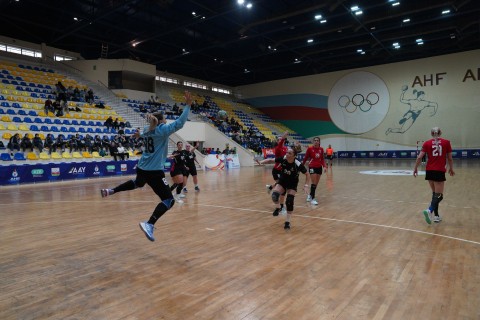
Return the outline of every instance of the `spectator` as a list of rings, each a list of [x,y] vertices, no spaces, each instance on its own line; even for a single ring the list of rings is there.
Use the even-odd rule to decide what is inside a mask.
[[[20,146],[22,148],[23,152],[25,152],[27,148],[31,149],[32,153],[33,151],[33,144],[31,140],[28,135],[28,133],[25,133],[25,134],[21,141]]]
[[[36,133],[33,139],[33,146],[39,149],[39,152],[43,152],[42,151],[44,147],[42,140],[39,135],[40,134]]]
[[[19,151],[20,151],[20,145],[21,141],[20,136],[17,132],[16,134],[12,136],[9,140],[8,145],[7,143],[7,148],[11,151],[13,151],[15,149]]]

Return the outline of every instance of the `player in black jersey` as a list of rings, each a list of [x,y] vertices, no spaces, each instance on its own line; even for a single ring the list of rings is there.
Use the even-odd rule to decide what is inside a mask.
[[[195,187],[195,191],[200,191],[198,184],[197,172],[195,162],[199,163],[196,159],[195,150],[197,148],[198,144],[197,142],[197,145],[193,147],[189,144],[186,145],[186,149],[184,150],[185,154],[185,164],[186,168],[183,179],[183,192],[186,193],[188,192],[187,187],[186,189],[187,182],[189,175],[192,175],[193,180]]]
[[[185,165],[185,161],[186,157],[185,150],[183,150],[183,142],[178,140],[177,145],[177,150],[173,151],[171,156],[168,157],[173,160],[173,162],[170,171],[170,175],[173,180],[173,185],[169,188],[173,191],[176,188],[175,200],[180,203],[184,202],[180,199],[186,197],[181,193],[183,186],[183,177],[185,174],[186,169]]]
[[[283,158],[277,158],[275,162],[279,164],[280,168],[280,177],[272,192],[272,199],[276,206],[276,208],[272,215],[278,216],[280,209],[280,203],[279,201],[280,195],[286,195],[286,199],[285,204],[287,209],[287,213],[284,227],[285,231],[290,229],[290,221],[294,206],[294,201],[299,179],[299,174],[301,173],[305,174],[306,178],[304,189],[305,193],[308,194],[308,188],[310,185],[310,175],[304,165],[298,160],[296,158],[297,153],[296,149],[289,147],[286,154]]]

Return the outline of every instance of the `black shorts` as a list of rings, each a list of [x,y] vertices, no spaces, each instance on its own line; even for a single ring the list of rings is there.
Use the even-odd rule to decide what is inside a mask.
[[[184,176],[189,177],[189,175],[196,176],[197,176],[197,170],[195,165],[194,165],[187,167],[190,169],[185,169]]]
[[[322,175],[322,167],[318,167],[320,168],[309,168],[309,171],[307,171],[311,174],[315,174]]]
[[[293,180],[289,180],[283,179],[280,178],[280,179],[277,184],[281,186],[286,190],[292,190],[297,191],[297,188],[299,180],[297,179]]]
[[[280,176],[281,170],[280,170],[273,168],[272,171],[272,176],[275,181],[279,180]]]
[[[166,180],[164,171],[160,170],[152,171],[146,171],[141,169],[137,167],[136,172],[137,173],[135,181],[135,185],[138,187],[142,187],[147,183],[152,189],[162,200],[174,198],[171,191],[167,180]]]
[[[184,174],[186,170],[186,168],[184,167],[174,167],[172,171],[170,171],[170,176],[173,177],[177,176],[178,175],[182,175],[182,176],[186,174]]]
[[[333,159],[333,155],[328,155],[326,157],[328,160],[332,160]]]
[[[434,181],[439,182],[446,181],[446,179],[445,172],[442,171],[428,170],[426,172],[425,180]]]

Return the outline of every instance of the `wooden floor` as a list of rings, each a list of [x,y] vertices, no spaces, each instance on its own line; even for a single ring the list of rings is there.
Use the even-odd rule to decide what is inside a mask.
[[[480,319],[480,161],[455,161],[457,176],[448,179],[444,199],[440,206],[443,222],[432,226],[426,224],[421,213],[431,196],[425,177],[365,175],[360,170],[395,169],[412,169],[413,161],[389,160],[344,161],[336,162],[332,170],[322,176],[317,192],[319,204],[315,209],[307,204],[304,195],[297,196],[291,232],[283,231],[283,216],[273,217],[271,200],[264,185],[271,182],[271,167],[245,168],[223,172],[199,172],[201,193],[189,192],[184,205],[177,205],[156,223],[155,242],[148,241],[137,225],[148,218],[158,201],[149,187],[101,199],[99,188],[113,187],[131,177],[125,177],[6,187],[0,188],[0,319],[333,319]]]

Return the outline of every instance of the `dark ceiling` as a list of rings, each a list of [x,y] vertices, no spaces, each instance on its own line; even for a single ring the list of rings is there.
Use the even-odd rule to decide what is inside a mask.
[[[463,51],[480,48],[480,0],[397,0],[362,0],[356,1],[332,0],[316,1],[294,0],[244,0],[253,4],[251,9],[237,4],[237,0],[141,0],[126,1],[116,0],[105,1],[91,0],[0,0],[1,35],[35,43],[45,43],[50,46],[80,53],[85,59],[96,59],[102,56],[102,44],[107,46],[106,58],[130,58],[156,65],[158,70],[183,75],[232,87],[266,81],[388,63]],[[356,4],[364,14],[358,15],[350,9]],[[401,48],[395,49],[393,43],[398,43]],[[315,15],[322,15],[321,19],[315,19]]]

